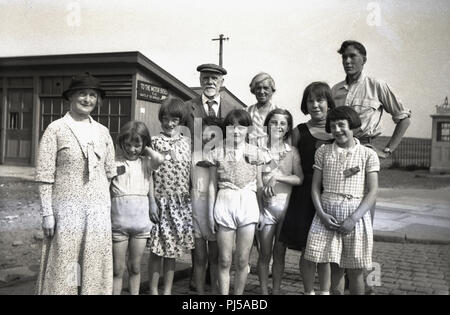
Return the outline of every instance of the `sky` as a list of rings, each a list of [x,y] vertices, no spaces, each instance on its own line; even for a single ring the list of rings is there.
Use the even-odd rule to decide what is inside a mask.
[[[199,77],[196,67],[201,63],[218,62],[219,43],[211,40],[223,34],[230,39],[224,42],[224,66],[228,71],[224,85],[247,105],[255,104],[255,97],[250,93],[249,84],[254,75],[262,71],[269,73],[275,80],[277,89],[272,100],[279,106],[291,110],[296,124],[308,120],[300,111],[300,102],[305,86],[314,81],[324,81],[332,86],[345,78],[338,49],[343,40],[352,39],[363,42],[368,52],[364,73],[387,82],[406,107],[412,110],[412,123],[405,136],[425,138],[431,137],[431,115],[450,93],[450,0],[400,0],[392,1],[332,0],[314,1],[292,0],[189,0],[130,0],[126,1],[64,0],[0,0],[0,57],[57,54],[138,51],[189,86],[199,86]],[[391,136],[394,125],[389,115],[384,115],[383,122],[384,135]]]

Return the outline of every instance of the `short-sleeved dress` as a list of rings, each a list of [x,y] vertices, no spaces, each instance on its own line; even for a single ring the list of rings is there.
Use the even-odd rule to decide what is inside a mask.
[[[116,175],[114,147],[108,129],[91,119],[90,131],[85,134],[91,137],[89,144],[85,144],[86,138],[82,139],[77,133],[70,115],[65,116],[51,123],[45,131],[40,142],[36,172],[36,181],[52,184],[52,209],[56,222],[55,233],[52,239],[45,238],[43,242],[41,265],[37,286],[37,294],[112,294],[113,276],[109,180]]]
[[[291,249],[302,250],[306,245],[309,230],[315,214],[315,208],[311,196],[311,189],[313,173],[314,155],[318,147],[327,142],[314,137],[311,133],[306,123],[302,123],[297,126],[298,131],[300,136],[298,142],[293,144],[298,149],[301,159],[301,165],[304,176],[302,185],[293,187],[291,195],[282,228],[280,234],[280,240]]]
[[[275,195],[269,199],[263,198],[263,210],[260,219],[260,226],[280,223],[283,221],[287,208],[292,190],[292,186],[284,183],[278,182],[274,188]],[[288,144],[285,144],[285,148],[281,155],[282,156],[273,156],[268,149],[267,153],[271,161],[270,163],[262,166],[262,181],[264,186],[274,174],[280,174],[287,176],[292,175],[294,172],[293,166],[300,164],[300,157],[296,148],[292,147]]]
[[[353,213],[359,206],[364,196],[365,183],[366,175],[371,172],[378,172],[380,168],[380,163],[375,151],[360,144],[355,137],[356,144],[353,148],[347,149],[339,148],[335,143],[321,146],[316,152],[314,168],[322,171],[323,192],[321,196],[322,207],[325,212],[335,217],[340,224]],[[372,263],[373,233],[370,212],[368,210],[356,224],[353,231],[347,235],[343,235],[337,232],[327,229],[316,214],[310,229],[304,259],[318,263],[337,263],[341,268],[358,269],[371,269]],[[356,167],[360,168],[354,172],[348,172]]]
[[[218,181],[218,189],[214,210],[214,221],[222,228],[235,230],[246,225],[259,223],[259,209],[256,194],[256,175],[257,170],[256,166],[259,162],[260,157],[258,149],[253,146],[246,145],[242,158],[233,149],[217,148],[211,151],[207,158],[208,162],[217,167]]]
[[[155,199],[160,212],[159,215],[159,223],[153,225],[149,241],[149,245],[151,252],[159,256],[169,258],[178,258],[184,253],[194,248],[194,239],[192,219],[192,209],[190,193],[191,149],[191,144],[188,138],[180,135],[172,137],[168,137],[162,134],[152,137],[152,144],[154,149],[162,153],[166,156],[164,163],[160,165],[159,169],[153,172],[154,190]]]
[[[113,236],[113,241],[117,241],[127,239],[123,237],[116,237],[116,235],[122,235],[130,237],[145,238],[149,238],[152,225],[149,215],[149,201],[148,197],[152,172],[151,160],[149,157],[141,156],[137,159],[132,161],[125,159],[121,153],[116,156],[117,176],[112,180],[110,189],[111,193],[111,213]]]

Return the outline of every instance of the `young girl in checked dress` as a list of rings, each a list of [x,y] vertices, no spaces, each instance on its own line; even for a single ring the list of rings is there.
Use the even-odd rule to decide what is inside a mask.
[[[185,105],[179,98],[168,98],[162,104],[158,116],[161,123],[162,133],[152,138],[152,147],[157,151],[163,153],[165,160],[158,170],[153,172],[153,186],[150,190],[150,219],[156,224],[152,227],[149,243],[151,253],[149,261],[150,293],[154,295],[158,294],[158,286],[161,263],[164,258],[164,295],[171,295],[175,266],[175,259],[194,248],[194,239],[192,219],[192,210],[190,193],[191,145],[190,139],[180,134],[180,124],[183,124],[185,115]]]
[[[321,146],[316,152],[312,188],[312,198],[317,211],[313,220],[308,237],[305,255],[305,259],[318,263],[331,263],[332,267],[331,278],[331,284],[339,284],[342,280],[343,274],[342,269],[347,269],[351,294],[364,294],[364,288],[363,269],[371,269],[372,261],[373,235],[370,211],[375,202],[378,188],[378,174],[380,167],[378,158],[374,150],[361,145],[357,139],[353,137],[353,130],[361,126],[361,122],[357,113],[351,107],[343,106],[330,111],[327,116],[326,131],[331,133],[335,139],[334,143]],[[321,185],[324,189],[321,195]]]

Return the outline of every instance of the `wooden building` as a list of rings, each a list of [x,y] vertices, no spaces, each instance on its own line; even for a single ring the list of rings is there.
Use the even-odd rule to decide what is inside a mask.
[[[153,135],[160,131],[160,124],[158,120],[158,113],[162,99],[166,98],[169,94],[187,100],[197,96],[196,92],[191,89],[172,75],[138,52],[120,52],[112,53],[78,54],[0,58],[0,164],[25,165],[34,165],[39,139],[49,123],[63,116],[68,110],[69,103],[61,98],[61,94],[68,86],[73,75],[89,72],[100,80],[102,88],[106,90],[106,97],[102,105],[92,113],[93,118],[109,128],[111,134],[114,140],[122,125],[132,119],[144,121]]]

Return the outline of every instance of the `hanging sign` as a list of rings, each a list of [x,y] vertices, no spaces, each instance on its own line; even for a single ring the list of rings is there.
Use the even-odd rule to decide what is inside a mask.
[[[146,101],[155,102],[160,102],[167,98],[168,96],[168,90],[164,88],[153,85],[150,83],[138,80],[137,85],[137,99]]]

